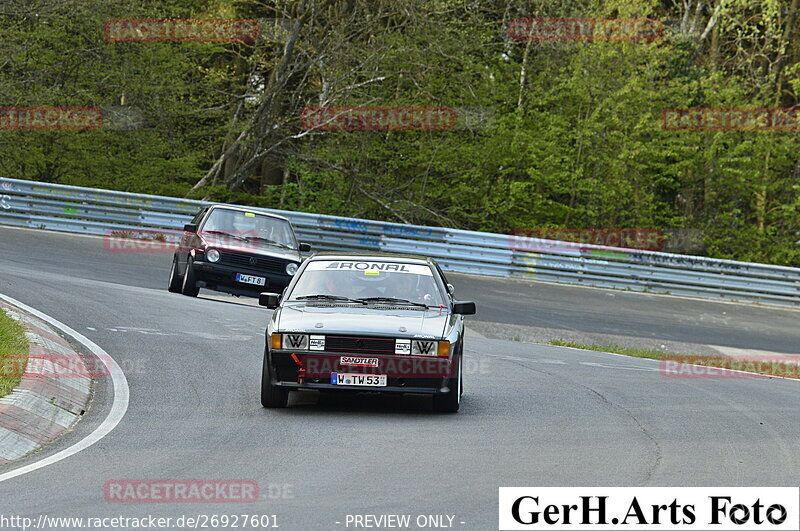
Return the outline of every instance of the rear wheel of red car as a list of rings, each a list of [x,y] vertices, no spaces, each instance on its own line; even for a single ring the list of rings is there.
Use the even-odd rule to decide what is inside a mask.
[[[289,391],[285,388],[277,386],[272,383],[271,372],[267,355],[265,352],[262,368],[261,397],[261,403],[264,408],[285,408],[288,403],[288,399]]]
[[[177,273],[177,257],[174,257],[172,263],[169,280],[168,287],[168,291],[172,293],[181,293],[182,289],[183,278]]]
[[[462,356],[459,356],[458,371],[456,375],[448,381],[449,392],[445,394],[437,394],[433,396],[433,410],[439,412],[444,412],[453,413],[459,410],[462,391],[461,387],[462,361]]]
[[[193,261],[191,257],[187,261],[186,270],[183,277],[181,292],[184,295],[195,297],[199,294],[199,289],[196,285],[196,278],[192,267]]]

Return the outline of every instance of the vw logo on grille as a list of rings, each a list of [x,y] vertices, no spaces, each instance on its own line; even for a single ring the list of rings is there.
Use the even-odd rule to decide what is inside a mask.
[[[355,348],[360,349],[362,349],[364,346],[364,341],[360,339],[357,339],[355,342]]]
[[[250,257],[249,259],[249,263],[252,265],[257,265],[258,261],[259,260],[255,257]]]

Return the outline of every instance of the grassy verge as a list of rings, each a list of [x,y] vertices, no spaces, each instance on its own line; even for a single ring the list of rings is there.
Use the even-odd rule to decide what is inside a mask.
[[[660,360],[666,357],[674,357],[675,355],[656,350],[621,347],[613,345],[585,345],[573,342],[558,340],[552,340],[547,344],[558,346],[577,348],[581,349],[615,353],[634,357],[655,359]]]
[[[10,317],[2,310],[0,310],[0,397],[7,395],[19,384],[21,375],[24,371],[29,349],[29,345],[22,326]]]
[[[789,378],[800,378],[800,357],[775,355],[774,357],[756,356],[745,358],[735,358],[723,356],[709,356],[672,354],[657,350],[621,347],[613,345],[585,345],[573,342],[558,340],[552,340],[547,344],[597,351],[614,353],[634,357],[667,361],[662,366],[665,376],[678,377],[707,377],[711,378],[726,376],[731,377],[735,374],[728,371],[720,371],[716,369],[726,369],[761,374],[768,376],[777,376]],[[708,367],[710,369],[700,369],[694,366]]]

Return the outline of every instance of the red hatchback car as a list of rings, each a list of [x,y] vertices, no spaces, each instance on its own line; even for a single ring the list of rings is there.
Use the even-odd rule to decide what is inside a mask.
[[[309,244],[298,243],[293,228],[288,220],[281,216],[240,207],[224,205],[212,205],[202,209],[184,229],[184,234],[174,255],[168,285],[168,291],[196,297],[200,288],[222,291],[237,295],[257,296],[265,290],[280,291],[289,285],[302,260],[300,253],[310,251]]]

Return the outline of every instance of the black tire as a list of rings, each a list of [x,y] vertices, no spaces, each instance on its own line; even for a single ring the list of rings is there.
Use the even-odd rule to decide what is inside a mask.
[[[261,395],[261,403],[264,408],[285,408],[288,403],[288,397],[289,393],[288,389],[273,385],[271,377],[271,369],[270,369],[267,355],[265,352],[262,368]]]
[[[458,364],[458,373],[448,380],[449,393],[443,394],[437,394],[433,396],[433,401],[432,405],[434,411],[448,413],[454,413],[459,410],[462,391],[461,383],[462,381],[462,361],[463,357],[460,354]]]
[[[177,272],[177,257],[174,257],[172,263],[168,285],[168,291],[172,293],[181,293],[182,289],[183,279]]]
[[[192,265],[193,261],[192,258],[188,258],[187,263],[186,270],[183,277],[181,292],[184,295],[192,297],[196,297],[199,293],[199,289],[196,285],[196,279]]]

